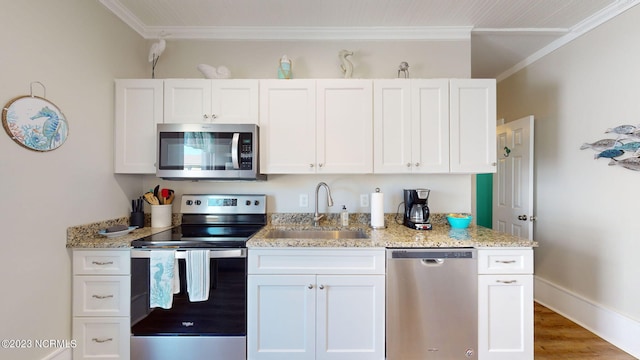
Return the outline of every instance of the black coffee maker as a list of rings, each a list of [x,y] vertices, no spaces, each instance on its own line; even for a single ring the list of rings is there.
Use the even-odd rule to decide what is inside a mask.
[[[410,228],[420,230],[429,230],[433,227],[429,221],[430,211],[428,205],[428,198],[430,193],[430,189],[404,189],[404,202],[405,206],[404,217],[404,225]]]

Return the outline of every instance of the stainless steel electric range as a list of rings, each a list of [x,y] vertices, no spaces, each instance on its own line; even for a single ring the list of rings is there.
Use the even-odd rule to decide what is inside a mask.
[[[266,224],[266,195],[182,195],[180,203],[182,225],[132,242],[131,321],[131,358],[136,360],[203,359],[246,360],[246,304],[247,256],[246,241]],[[173,251],[178,262],[180,290],[173,297],[171,309],[150,308],[150,289],[151,277],[150,262],[152,251]],[[207,249],[209,253],[209,296],[207,301],[191,302],[186,291],[187,281],[186,260],[188,251]]]

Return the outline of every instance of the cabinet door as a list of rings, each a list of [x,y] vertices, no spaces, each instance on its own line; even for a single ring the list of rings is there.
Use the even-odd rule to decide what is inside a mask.
[[[155,166],[156,125],[163,122],[163,80],[139,79],[117,79],[115,83],[115,156],[114,161],[115,173],[136,174],[155,174],[156,170]]]
[[[495,79],[451,79],[450,84],[450,139],[451,143],[450,150],[450,170],[454,173],[496,173],[496,84]]]
[[[411,80],[405,79],[396,79],[392,80],[374,80],[374,173],[411,173],[413,164],[412,153],[412,128],[411,99]]]
[[[479,360],[533,360],[533,275],[480,275],[478,284],[479,306],[479,333],[478,348]]]
[[[315,173],[316,167],[316,92],[314,80],[266,80],[260,81],[260,142],[261,172],[267,174],[300,174]]]
[[[383,275],[317,275],[317,360],[383,360],[385,356],[385,297],[384,293],[385,285],[385,279]]]
[[[212,80],[212,106],[210,119],[214,122],[224,123],[258,124],[259,100],[259,84],[258,80],[244,79],[235,79],[233,80]]]
[[[212,97],[211,80],[205,79],[169,79],[164,81],[164,123],[199,123],[211,121],[211,101]]]
[[[248,327],[247,332],[248,360],[262,359],[269,360],[311,360],[315,359],[315,334],[316,280],[314,275],[249,275],[248,280],[248,308],[247,315]]]
[[[411,100],[412,122],[411,128],[412,138],[412,155],[411,168],[414,173],[449,173],[450,140],[449,123],[449,81],[445,79],[434,79],[432,80],[411,80]]]
[[[372,81],[366,80],[336,79],[338,80],[317,80],[317,128],[316,132],[318,173],[348,174],[353,173],[373,173],[373,106]]]

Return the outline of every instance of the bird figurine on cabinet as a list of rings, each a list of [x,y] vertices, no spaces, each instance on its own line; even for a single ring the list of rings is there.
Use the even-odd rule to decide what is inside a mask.
[[[400,73],[402,72],[404,76],[404,78],[409,78],[409,66],[408,62],[403,62],[405,61],[401,62],[398,68],[398,78],[400,78]]]
[[[166,41],[163,39],[161,39],[157,42],[152,44],[150,49],[148,61],[152,63],[152,79],[155,78],[155,68],[157,64],[159,58],[161,54],[162,54],[166,47]]]
[[[344,75],[344,78],[351,78],[352,76],[353,69],[353,65],[347,58],[348,56],[352,56],[354,52],[346,50],[341,50],[339,53],[339,59],[341,60],[341,64],[340,67]]]

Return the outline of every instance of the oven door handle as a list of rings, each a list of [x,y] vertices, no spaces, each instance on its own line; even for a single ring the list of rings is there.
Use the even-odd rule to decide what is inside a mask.
[[[226,249],[222,250],[214,249],[209,249],[209,258],[213,259],[224,258],[245,258],[247,250],[243,248],[239,249]],[[164,251],[173,250],[175,249],[168,249],[165,247],[155,249],[131,249],[131,258],[137,258],[135,259],[146,258],[151,258],[151,250]],[[175,256],[176,259],[186,259],[186,250],[180,249],[176,249]]]

